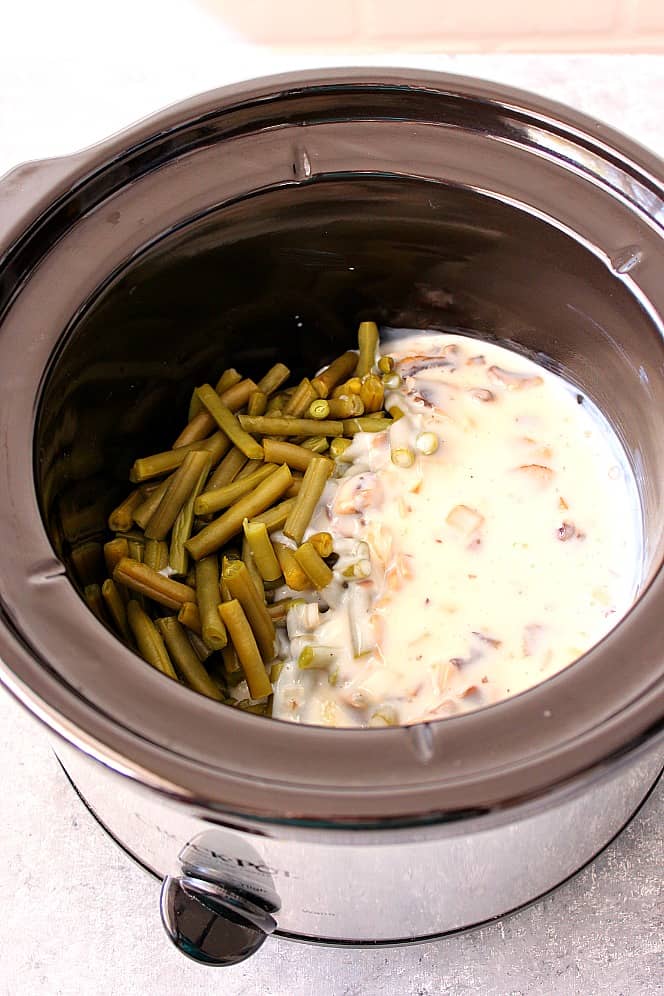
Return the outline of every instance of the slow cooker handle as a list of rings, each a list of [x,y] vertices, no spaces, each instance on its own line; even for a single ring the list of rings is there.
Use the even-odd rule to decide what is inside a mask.
[[[191,876],[169,877],[163,881],[161,893],[161,918],[168,936],[179,950],[193,960],[207,965],[224,966],[236,964],[248,958],[260,948],[269,934],[276,929],[277,924],[272,915],[240,892],[220,884]]]
[[[83,154],[79,153],[69,156],[29,162],[19,165],[0,177],[0,260],[20,236],[36,221],[41,217],[48,206],[71,189],[72,179],[80,168]]]

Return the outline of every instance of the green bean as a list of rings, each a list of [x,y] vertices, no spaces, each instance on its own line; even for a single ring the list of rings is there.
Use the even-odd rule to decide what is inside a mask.
[[[188,629],[186,632],[187,637],[199,660],[203,662],[207,661],[215,653],[209,649],[200,636],[193,631]]]
[[[268,397],[267,399],[267,394],[257,389],[253,392],[249,398],[247,406],[247,411],[249,415],[262,415],[266,412]]]
[[[237,654],[233,646],[230,642],[221,652],[222,656],[224,671],[228,681],[232,681],[234,676],[240,677],[243,673]]]
[[[378,360],[376,365],[380,374],[388,375],[394,371],[395,367],[395,362],[392,356],[388,355],[381,355]]]
[[[322,531],[310,536],[308,540],[320,556],[320,557],[325,558],[329,557],[333,551],[333,538],[330,532]]]
[[[332,398],[338,398],[344,396],[359,395],[361,391],[362,379],[354,376],[347,380],[346,382],[339,385],[334,389],[331,395]]]
[[[303,648],[298,657],[298,668],[303,669],[328,669],[335,661],[338,656],[338,650],[333,647],[309,645]]]
[[[319,454],[324,452],[329,448],[329,444],[325,436],[319,436],[314,436],[303,439],[300,445],[303,449],[308,450]]]
[[[230,561],[224,557],[222,577],[232,599],[237,600],[248,620],[264,661],[268,663],[275,657],[275,631],[273,623],[263,599],[258,593],[248,572],[246,565],[243,561]]]
[[[321,590],[329,585],[333,577],[333,573],[329,566],[326,564],[311,542],[307,541],[300,546],[295,552],[294,555],[297,562],[309,578],[316,589]]]
[[[342,456],[352,443],[352,439],[344,438],[334,438],[330,445],[330,454],[334,459],[343,461],[344,462],[351,462]]]
[[[130,600],[127,607],[127,614],[129,625],[134,636],[139,653],[149,664],[177,682],[177,676],[161,636],[150,618],[135,600]]]
[[[269,396],[273,394],[281,385],[287,381],[290,375],[290,369],[282,363],[278,362],[260,379],[257,386],[258,390]]]
[[[209,553],[217,550],[241,530],[244,519],[253,517],[264,511],[276,502],[288,488],[293,480],[288,466],[284,464],[256,487],[253,491],[243,497],[222,515],[205,527],[185,544],[190,554],[197,560]]]
[[[116,583],[125,585],[135,591],[148,597],[170,609],[179,609],[185,602],[196,601],[196,594],[193,589],[181,583],[165,577],[150,568],[146,565],[130,558],[123,558],[114,569],[113,578]]]
[[[252,698],[258,699],[268,696],[272,693],[272,687],[268,677],[251,627],[240,603],[236,598],[229,602],[220,604],[219,611],[224,623],[227,628],[246,678]]]
[[[278,465],[274,463],[266,463],[261,465],[260,469],[256,470],[246,477],[236,480],[220,488],[209,490],[200,495],[195,503],[195,514],[200,517],[211,514],[232,505],[244,495],[251,491],[262,481],[278,469]]]
[[[145,542],[144,538],[132,537],[127,540],[128,552],[127,556],[131,559],[143,564],[144,558]]]
[[[212,466],[217,463],[230,447],[230,441],[224,432],[219,431],[205,439],[174,449],[136,460],[130,472],[130,478],[134,483],[143,481],[169,473],[179,467],[184,461],[189,452],[205,450],[210,453]]]
[[[264,466],[264,460],[249,460],[238,473],[234,481],[239,481],[244,479],[257,470]]]
[[[173,447],[175,449],[202,439],[214,429],[215,421],[211,414],[206,410],[196,388],[194,395],[202,407],[190,421],[175,441]],[[255,382],[247,378],[225,390],[220,398],[223,404],[233,412],[239,410],[245,406],[250,395],[256,388]],[[215,390],[215,394],[219,397],[219,393]]]
[[[306,469],[301,488],[296,498],[295,504],[288,517],[284,526],[284,534],[299,544],[310,521],[316,506],[323,492],[326,483],[334,468],[334,462],[325,457],[316,456]]]
[[[378,432],[387,430],[392,423],[392,419],[380,418],[375,414],[371,416],[356,418],[343,421],[343,436],[352,436],[359,432]]]
[[[200,615],[198,605],[193,602],[186,602],[181,607],[178,613],[178,621],[188,629],[197,635],[202,637]]]
[[[129,555],[128,540],[123,537],[116,537],[116,538],[104,544],[103,550],[106,567],[109,574],[112,574],[115,566],[122,558]]]
[[[133,517],[134,511],[144,502],[144,496],[140,488],[136,488],[125,498],[123,502],[110,513],[108,520],[109,529],[113,532],[121,532],[129,530],[134,522]]]
[[[154,570],[160,572],[168,566],[168,545],[164,540],[147,538],[144,549],[143,563]]]
[[[227,644],[227,634],[218,613],[218,606],[220,601],[219,588],[219,566],[216,552],[198,560],[196,564],[196,593],[199,611],[202,637],[207,646],[214,650],[222,649]]]
[[[354,371],[357,364],[358,357],[354,351],[347,351],[336,359],[311,381],[320,398],[327,398],[334,387],[341,382],[346,380]]]
[[[201,464],[199,475],[195,482],[190,495],[176,518],[172,531],[169,554],[169,565],[176,576],[185,576],[188,569],[188,554],[184,545],[191,535],[193,526],[196,501],[204,486],[210,469],[210,463],[209,459]]]
[[[289,400],[284,410],[285,415],[299,418],[305,415],[313,401],[318,398],[318,394],[316,390],[309,379],[305,377],[300,383],[292,397]]]
[[[135,510],[133,516],[134,522],[142,529],[144,529],[152,515],[158,506],[162,498],[169,486],[173,476],[172,474],[159,483],[156,487]]]
[[[115,583],[111,578],[107,578],[102,585],[101,592],[108,614],[118,634],[129,643],[133,642],[128,622],[126,606],[121,594]]]
[[[208,482],[208,490],[213,490],[232,482],[247,463],[247,458],[244,453],[236,447],[232,447],[212,474]]]
[[[88,606],[101,622],[106,621],[101,588],[97,583],[85,585],[84,592],[84,597]]]
[[[336,398],[322,399],[312,402],[309,409],[309,417],[321,420],[326,419],[345,419],[364,415],[364,408],[363,399],[359,396],[354,394]]]
[[[243,528],[246,539],[253,557],[253,561],[262,580],[266,582],[275,582],[281,577],[281,571],[269,537],[266,525],[262,523],[250,522],[246,519],[243,524]]]
[[[282,529],[290,511],[295,503],[295,498],[289,498],[272,507],[265,512],[255,516],[249,521],[256,522],[264,522],[267,528],[269,533]]]
[[[275,542],[274,547],[284,578],[285,582],[292,590],[299,591],[310,589],[312,585],[308,576],[304,571],[295,558],[294,551],[289,547],[281,543]]]
[[[223,372],[215,387],[215,392],[221,396],[232,387],[242,381],[242,375],[232,367]],[[188,419],[189,423],[203,408],[194,390],[189,407]],[[224,402],[228,405],[228,399]]]
[[[187,454],[181,466],[174,475],[159,505],[148,522],[145,531],[146,538],[163,540],[171,529],[179,513],[189,497],[200,476],[203,469],[210,466],[210,454],[204,451],[195,451]]]
[[[243,428],[248,432],[264,436],[308,437],[313,436],[342,436],[344,433],[343,420],[317,420],[313,419],[263,416],[238,415],[238,420]]]
[[[264,603],[265,597],[264,583],[256,565],[252,551],[247,540],[246,536],[243,536],[241,554],[241,559],[245,566],[260,598]]]
[[[359,354],[357,360],[357,365],[355,371],[355,376],[362,377],[370,372],[375,362],[379,336],[377,324],[371,321],[360,322],[358,333],[358,338]]]
[[[314,456],[314,451],[310,448],[295,444],[276,440],[266,436],[262,442],[266,461],[277,463],[285,463],[294,470],[305,471]]]
[[[360,394],[360,399],[363,404],[365,411],[368,415],[372,413],[377,412],[382,408],[384,399],[384,387],[380,378],[370,373],[364,378]],[[361,415],[363,412],[354,412],[352,416]]]
[[[263,449],[253,437],[243,429],[233,413],[220,399],[209,383],[197,388],[198,396],[219,427],[238,448],[250,459],[263,459]]]
[[[222,700],[223,696],[204,668],[189,641],[183,626],[173,617],[156,619],[156,627],[160,633],[165,643],[171,659],[189,687],[202,694],[217,700]]]

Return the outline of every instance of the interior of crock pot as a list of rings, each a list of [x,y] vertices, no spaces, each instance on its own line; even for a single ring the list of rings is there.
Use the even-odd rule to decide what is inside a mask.
[[[105,523],[110,508],[126,493],[129,467],[136,457],[169,448],[185,418],[192,388],[231,365],[257,378],[277,359],[288,363],[295,377],[312,371],[354,344],[358,320],[371,319],[396,327],[453,330],[511,342],[564,373],[605,412],[623,442],[637,478],[644,522],[644,582],[652,575],[662,554],[663,540],[659,513],[664,495],[664,450],[658,430],[664,403],[661,341],[658,331],[624,279],[601,258],[557,227],[526,211],[475,190],[407,177],[328,175],[305,186],[282,186],[210,211],[163,237],[113,276],[63,338],[45,378],[35,443],[37,485],[48,534],[77,587],[102,579],[101,543],[109,538]],[[98,544],[82,568],[75,569],[71,551],[83,543]]]

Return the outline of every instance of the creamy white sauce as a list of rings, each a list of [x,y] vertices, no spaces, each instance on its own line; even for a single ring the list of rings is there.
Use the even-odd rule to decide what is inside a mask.
[[[623,451],[602,415],[562,379],[511,350],[467,337],[439,333],[391,334],[381,350],[394,357],[403,384],[389,395],[386,406],[398,405],[406,414],[386,432],[357,435],[337,476],[329,482],[307,533],[330,531],[339,557],[328,589],[304,596],[323,604],[288,612],[288,633],[279,633],[280,656],[285,663],[275,686],[273,715],[282,719],[333,726],[407,724],[476,709],[527,689],[571,663],[601,639],[634,602],[639,576],[641,541],[636,488]],[[322,647],[320,667],[303,670],[297,659],[306,645]],[[434,433],[440,445],[433,454],[420,453],[415,442],[422,432]],[[412,467],[395,466],[395,450],[415,454]]]

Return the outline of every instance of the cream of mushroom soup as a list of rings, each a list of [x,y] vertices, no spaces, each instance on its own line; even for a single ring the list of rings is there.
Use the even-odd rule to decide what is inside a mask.
[[[292,721],[342,727],[408,724],[444,717],[485,706],[525,690],[561,670],[599,641],[618,621],[635,599],[640,557],[639,503],[631,472],[617,438],[596,408],[563,379],[516,352],[463,335],[390,331],[382,342],[382,352],[394,358],[394,372],[386,377],[387,409],[397,419],[383,432],[357,433],[325,488],[304,538],[324,530],[332,535],[335,556],[332,581],[321,592],[292,592],[284,586],[274,596],[294,598],[285,629],[278,630],[279,671],[274,686],[273,716]]]

